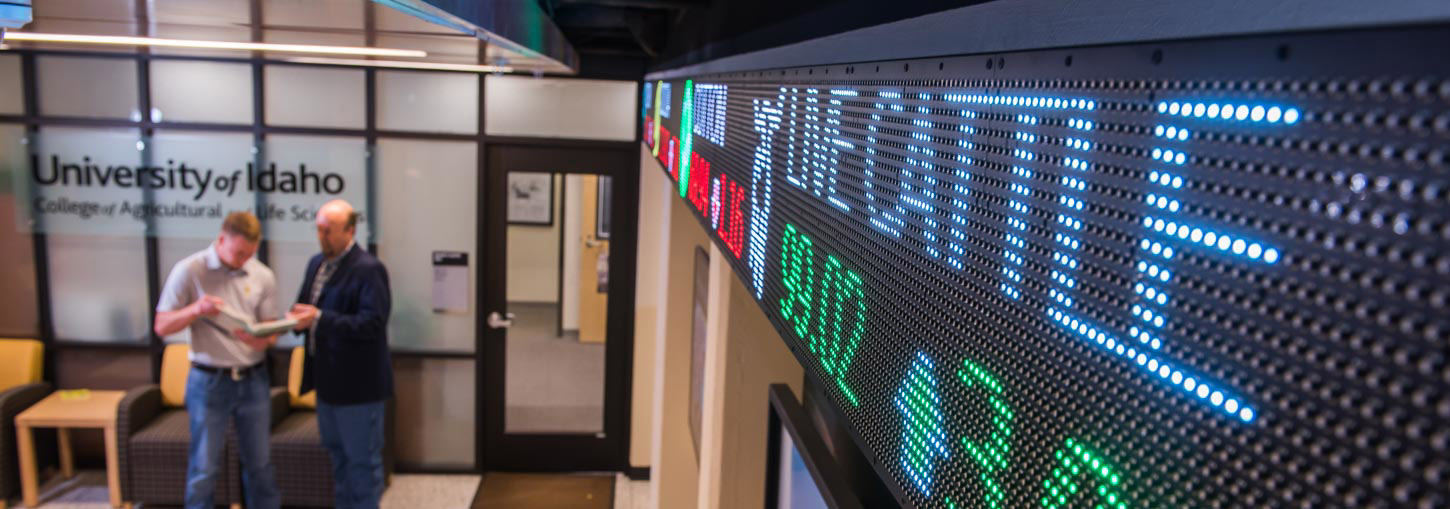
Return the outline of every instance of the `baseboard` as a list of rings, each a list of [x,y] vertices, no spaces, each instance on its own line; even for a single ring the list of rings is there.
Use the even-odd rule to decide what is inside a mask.
[[[646,466],[641,467],[631,466],[626,468],[623,472],[630,480],[637,481],[646,481],[650,479],[650,467]]]

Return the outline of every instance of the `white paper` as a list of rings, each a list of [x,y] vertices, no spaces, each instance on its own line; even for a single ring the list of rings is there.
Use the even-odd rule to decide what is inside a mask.
[[[255,337],[262,337],[286,331],[295,327],[297,323],[295,319],[284,319],[258,323],[254,322],[248,317],[240,312],[232,309],[228,306],[222,305],[220,309],[220,313],[212,318],[228,331],[240,329]]]
[[[446,312],[468,312],[468,305],[469,272],[465,256],[461,265],[456,261],[461,253],[445,252],[435,252],[433,268],[434,274],[432,292],[432,306],[435,311]],[[444,264],[444,258],[451,259],[451,263]]]

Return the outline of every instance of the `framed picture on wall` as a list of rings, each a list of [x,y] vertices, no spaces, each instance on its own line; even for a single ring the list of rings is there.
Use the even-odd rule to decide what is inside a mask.
[[[601,240],[606,240],[610,238],[611,226],[612,194],[612,181],[611,177],[605,176],[600,176],[597,180],[596,209],[596,227],[595,238]]]
[[[508,176],[507,219],[509,224],[551,226],[553,222],[553,176],[549,173],[510,172]]]

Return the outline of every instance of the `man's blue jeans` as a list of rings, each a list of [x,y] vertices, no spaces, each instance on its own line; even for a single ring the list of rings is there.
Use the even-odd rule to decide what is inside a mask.
[[[317,404],[317,415],[322,442],[330,454],[335,484],[335,506],[340,509],[364,508],[371,509],[379,507],[384,481],[382,460],[384,405],[383,401],[348,405],[332,405],[319,400]]]
[[[271,425],[269,396],[270,380],[266,369],[256,369],[238,382],[227,373],[213,374],[193,367],[188,376],[185,400],[190,420],[190,447],[185,504],[188,509],[210,508],[214,506],[214,492],[222,460],[228,422],[234,419],[239,443],[246,506],[250,509],[270,509],[280,507],[280,497],[270,456],[269,438]]]

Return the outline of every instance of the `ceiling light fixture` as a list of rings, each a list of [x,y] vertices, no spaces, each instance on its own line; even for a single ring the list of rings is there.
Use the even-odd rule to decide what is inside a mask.
[[[191,40],[120,36],[109,36],[15,32],[10,32],[5,35],[6,41],[13,41],[145,46],[281,52],[332,54],[393,57],[427,57],[426,51],[415,50],[346,46],[336,46],[287,44]]]
[[[306,57],[292,57],[284,61],[296,63],[335,65],[430,70],[458,71],[482,73],[492,73],[496,72],[505,73],[514,72],[513,68],[505,66],[459,64],[432,62],[419,62],[378,60],[343,59]]]

